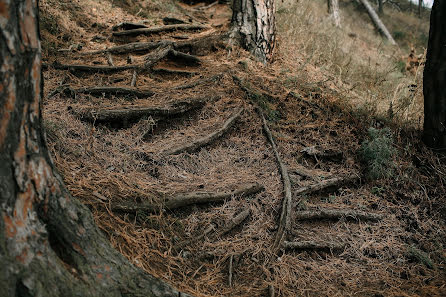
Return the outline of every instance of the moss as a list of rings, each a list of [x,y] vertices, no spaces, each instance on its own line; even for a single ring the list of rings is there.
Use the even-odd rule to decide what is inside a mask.
[[[418,249],[413,246],[409,246],[407,250],[407,255],[406,255],[409,260],[414,261],[420,263],[424,265],[428,268],[433,269],[434,267],[434,265],[428,254]]]

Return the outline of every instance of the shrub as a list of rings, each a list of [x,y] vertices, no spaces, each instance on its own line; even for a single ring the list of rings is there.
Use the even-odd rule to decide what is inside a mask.
[[[379,129],[371,128],[368,129],[368,140],[366,140],[362,143],[360,151],[362,161],[366,164],[367,169],[366,176],[371,179],[376,179],[390,177],[393,173],[394,166],[393,162],[393,158],[395,154],[395,149],[393,145],[393,141],[391,132],[389,128]]]

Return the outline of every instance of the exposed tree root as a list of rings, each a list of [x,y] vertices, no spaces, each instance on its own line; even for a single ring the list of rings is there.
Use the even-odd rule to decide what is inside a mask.
[[[238,226],[248,218],[250,214],[250,209],[246,209],[241,212],[235,217],[222,229],[216,232],[214,236],[212,237],[220,237],[228,233]]]
[[[112,210],[116,211],[127,212],[147,211],[152,212],[158,211],[162,208],[171,210],[197,204],[222,202],[234,196],[247,196],[255,194],[263,190],[265,188],[261,185],[256,183],[249,183],[247,184],[243,184],[237,189],[232,191],[214,192],[193,192],[176,194],[175,196],[166,198],[162,205],[156,205],[152,203],[118,203],[112,205]]]
[[[179,154],[183,152],[188,152],[190,153],[195,151],[202,147],[207,145],[219,138],[227,132],[234,124],[240,117],[240,116],[243,111],[243,107],[234,112],[228,120],[226,120],[222,127],[208,135],[191,142],[181,145],[165,151],[161,154],[166,155],[174,155]]]
[[[73,89],[69,86],[60,91],[66,94],[90,94],[94,96],[111,95],[121,95],[132,96],[140,98],[146,98],[154,95],[155,93],[150,90],[143,90],[134,88],[120,87],[101,86],[97,87],[93,87]]]
[[[117,37],[128,36],[148,35],[166,32],[170,32],[179,30],[184,31],[197,31],[211,28],[209,26],[194,24],[174,24],[172,25],[168,25],[156,27],[148,28],[144,28],[114,32],[113,31],[113,36]]]
[[[302,195],[309,194],[325,190],[328,188],[332,188],[333,187],[338,188],[343,185],[348,183],[352,183],[358,181],[360,177],[353,175],[352,176],[342,177],[331,178],[329,179],[323,180],[315,184],[299,188],[293,193],[296,195]]]
[[[152,69],[152,72],[157,74],[164,75],[174,75],[189,76],[193,76],[198,74],[198,72],[184,70],[178,69],[172,69],[160,67],[158,68]]]
[[[196,80],[195,82],[183,85],[178,86],[173,88],[175,90],[182,90],[191,88],[195,87],[199,85],[205,84],[209,82],[216,82],[220,80],[223,76],[223,74],[219,74],[208,78]]]
[[[323,149],[317,146],[309,146],[311,147],[306,147],[299,152],[303,153],[308,156],[313,157],[317,159],[319,158],[322,159],[329,159],[341,161],[343,157],[343,153],[339,151],[335,151],[330,149]]]
[[[300,211],[295,213],[295,220],[337,220],[343,218],[343,217],[357,220],[370,221],[377,221],[382,220],[383,216],[379,214],[366,212],[362,211],[349,210],[331,209],[317,209],[319,210]]]
[[[54,63],[52,66],[56,69],[61,70],[68,70],[71,72],[91,72],[110,73],[123,71],[131,69],[137,69],[141,67],[142,66],[136,65],[116,66],[92,65],[62,64],[58,63]]]
[[[229,259],[228,276],[228,283],[229,287],[232,287],[233,270],[233,259],[234,255],[231,254]]]
[[[164,25],[182,24],[183,24],[187,23],[183,20],[173,17],[164,17],[162,20]]]
[[[171,49],[168,54],[168,57],[173,60],[180,61],[186,64],[191,65],[197,66],[201,64],[202,63],[200,59],[197,57],[196,56],[180,52],[173,49]]]
[[[202,107],[205,103],[209,101],[209,98],[197,98],[173,103],[166,106],[147,106],[143,107],[131,106],[124,106],[112,108],[88,108],[73,112],[83,120],[98,123],[108,123],[131,122],[136,121],[144,117],[168,117],[180,114]]]
[[[293,242],[289,242],[285,241],[283,244],[283,248],[287,250],[301,250],[322,251],[330,252],[333,251],[340,251],[344,249],[345,245],[333,242],[323,242],[307,241]]]
[[[138,76],[137,70],[134,70],[132,75],[131,86],[131,87],[135,87],[136,86],[137,74]]]
[[[273,244],[273,250],[276,251],[279,249],[285,237],[287,231],[289,230],[291,222],[292,200],[291,188],[291,184],[287,169],[284,163],[283,163],[279,154],[271,132],[268,126],[265,118],[261,112],[263,124],[263,128],[272,147],[277,161],[278,163],[284,186],[284,197],[282,205],[282,209],[280,217],[278,230]]]
[[[146,25],[138,23],[135,23],[124,22],[117,24],[112,27],[112,31],[125,30],[131,30],[135,29],[148,28]]]
[[[92,51],[81,53],[84,55],[92,55],[104,53],[123,54],[138,52],[145,52],[153,50],[160,47],[165,47],[174,43],[171,41],[161,40],[163,41],[149,42],[136,42],[107,48],[103,50]]]

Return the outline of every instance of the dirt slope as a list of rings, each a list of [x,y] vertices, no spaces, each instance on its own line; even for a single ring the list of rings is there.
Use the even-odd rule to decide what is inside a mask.
[[[100,227],[109,237],[114,246],[136,265],[195,296],[268,296],[270,287],[279,296],[446,296],[444,269],[445,226],[441,213],[444,173],[441,159],[429,152],[415,140],[416,133],[395,128],[396,168],[393,177],[376,181],[367,181],[358,153],[369,125],[381,128],[383,123],[371,118],[362,118],[350,109],[337,104],[340,94],[322,87],[303,86],[289,91],[278,78],[281,68],[280,43],[276,63],[265,66],[251,60],[249,54],[237,48],[230,49],[218,38],[228,30],[231,11],[226,4],[184,4],[173,1],[128,1],[88,0],[66,1],[41,0],[42,35],[46,62],[43,113],[49,143],[55,162],[72,194],[90,206]],[[288,168],[292,181],[293,203],[292,227],[285,240],[292,242],[313,242],[323,245],[323,250],[312,247],[302,250],[282,249],[277,255],[271,248],[277,230],[283,195],[283,183],[272,148],[264,134],[257,107],[266,115],[281,157]],[[261,185],[255,193],[230,195],[222,202],[194,204],[176,209],[162,209],[174,197],[201,195],[218,196],[254,184]],[[376,222],[349,215],[334,219],[297,220],[304,210],[315,211],[324,209],[361,212],[381,216]],[[348,181],[317,191],[298,194],[303,187],[317,185],[331,179],[349,177]],[[121,36],[135,31],[112,27],[123,22],[143,24],[146,33],[133,36]],[[115,47],[135,42],[149,50],[119,52]],[[226,127],[230,127],[208,142],[205,137]],[[233,228],[227,228],[239,214],[246,214]],[[180,146],[189,147],[183,152],[168,154]],[[134,209],[124,212],[121,204]],[[240,116],[228,122],[242,108]]]

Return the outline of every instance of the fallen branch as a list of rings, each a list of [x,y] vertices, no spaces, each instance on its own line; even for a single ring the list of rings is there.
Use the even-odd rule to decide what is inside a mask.
[[[328,188],[334,187],[338,188],[343,185],[347,183],[350,183],[355,182],[359,179],[357,176],[353,175],[351,176],[343,177],[339,177],[327,179],[311,185],[302,187],[295,191],[295,195],[304,195],[309,194],[327,189]]]
[[[389,41],[392,45],[396,45],[396,43],[392,36],[389,32],[385,25],[384,25],[379,17],[371,5],[368,1],[369,0],[359,0],[363,5],[366,9],[370,17],[374,24],[377,28]]]
[[[223,76],[223,74],[219,74],[208,78],[202,79],[200,79],[192,83],[187,84],[178,86],[173,88],[175,90],[182,90],[192,88],[196,86],[204,84],[210,82],[215,82],[220,80]]]
[[[255,194],[263,190],[264,187],[256,183],[249,183],[247,184],[243,184],[237,189],[232,191],[214,192],[198,192],[182,193],[166,199],[162,204],[162,208],[171,210],[197,204],[222,202],[234,196],[247,196]],[[145,211],[154,212],[160,209],[159,205],[155,205],[152,203],[127,203],[113,204],[111,209],[115,211],[130,212]]]
[[[92,65],[87,65],[65,64],[55,63],[52,65],[55,69],[62,70],[68,70],[71,72],[93,72],[110,73],[128,70],[131,69],[137,69],[141,67],[137,65],[116,66]]]
[[[173,17],[164,17],[162,20],[164,25],[181,24],[185,24],[186,22],[186,21]]]
[[[228,120],[226,120],[222,127],[208,135],[191,142],[181,145],[165,151],[161,154],[166,155],[174,155],[179,154],[183,152],[188,152],[190,153],[195,151],[198,149],[211,143],[226,133],[234,124],[240,117],[240,116],[243,111],[243,107],[234,112]]]
[[[170,32],[179,30],[186,31],[196,31],[200,30],[209,29],[209,27],[204,25],[188,24],[171,24],[173,25],[158,26],[160,27],[145,28],[129,30],[117,32],[113,32],[113,36],[117,37],[128,36],[148,35],[160,33],[165,32]]]
[[[383,216],[379,214],[366,212],[362,211],[349,210],[329,209],[321,209],[317,210],[300,211],[295,213],[295,220],[337,220],[343,218],[343,217],[357,220],[370,221],[377,221],[382,220]]]
[[[279,249],[285,237],[286,232],[289,230],[291,222],[290,219],[291,217],[292,203],[291,184],[287,169],[282,161],[278,151],[271,132],[268,126],[265,118],[261,112],[261,117],[263,121],[263,128],[272,147],[274,152],[274,154],[278,163],[284,186],[284,197],[282,205],[282,209],[280,217],[278,230],[273,244],[273,250],[276,251]]]
[[[205,103],[209,101],[209,98],[198,98],[178,102],[174,102],[166,106],[157,107],[153,106],[140,107],[136,106],[124,106],[112,108],[86,108],[79,111],[75,111],[74,113],[79,116],[81,120],[98,123],[134,122],[144,117],[168,117],[180,114],[202,107]]]
[[[321,242],[309,241],[293,242],[289,242],[285,241],[283,244],[283,248],[287,250],[302,250],[323,251],[328,251],[326,252],[335,251],[339,251],[344,249],[345,245],[333,242]]]
[[[84,88],[73,89],[69,86],[64,88],[61,92],[68,94],[89,94],[94,96],[113,95],[123,95],[132,96],[140,98],[145,98],[153,96],[155,93],[150,90],[143,90],[134,88],[122,87],[116,87],[104,86]]]

